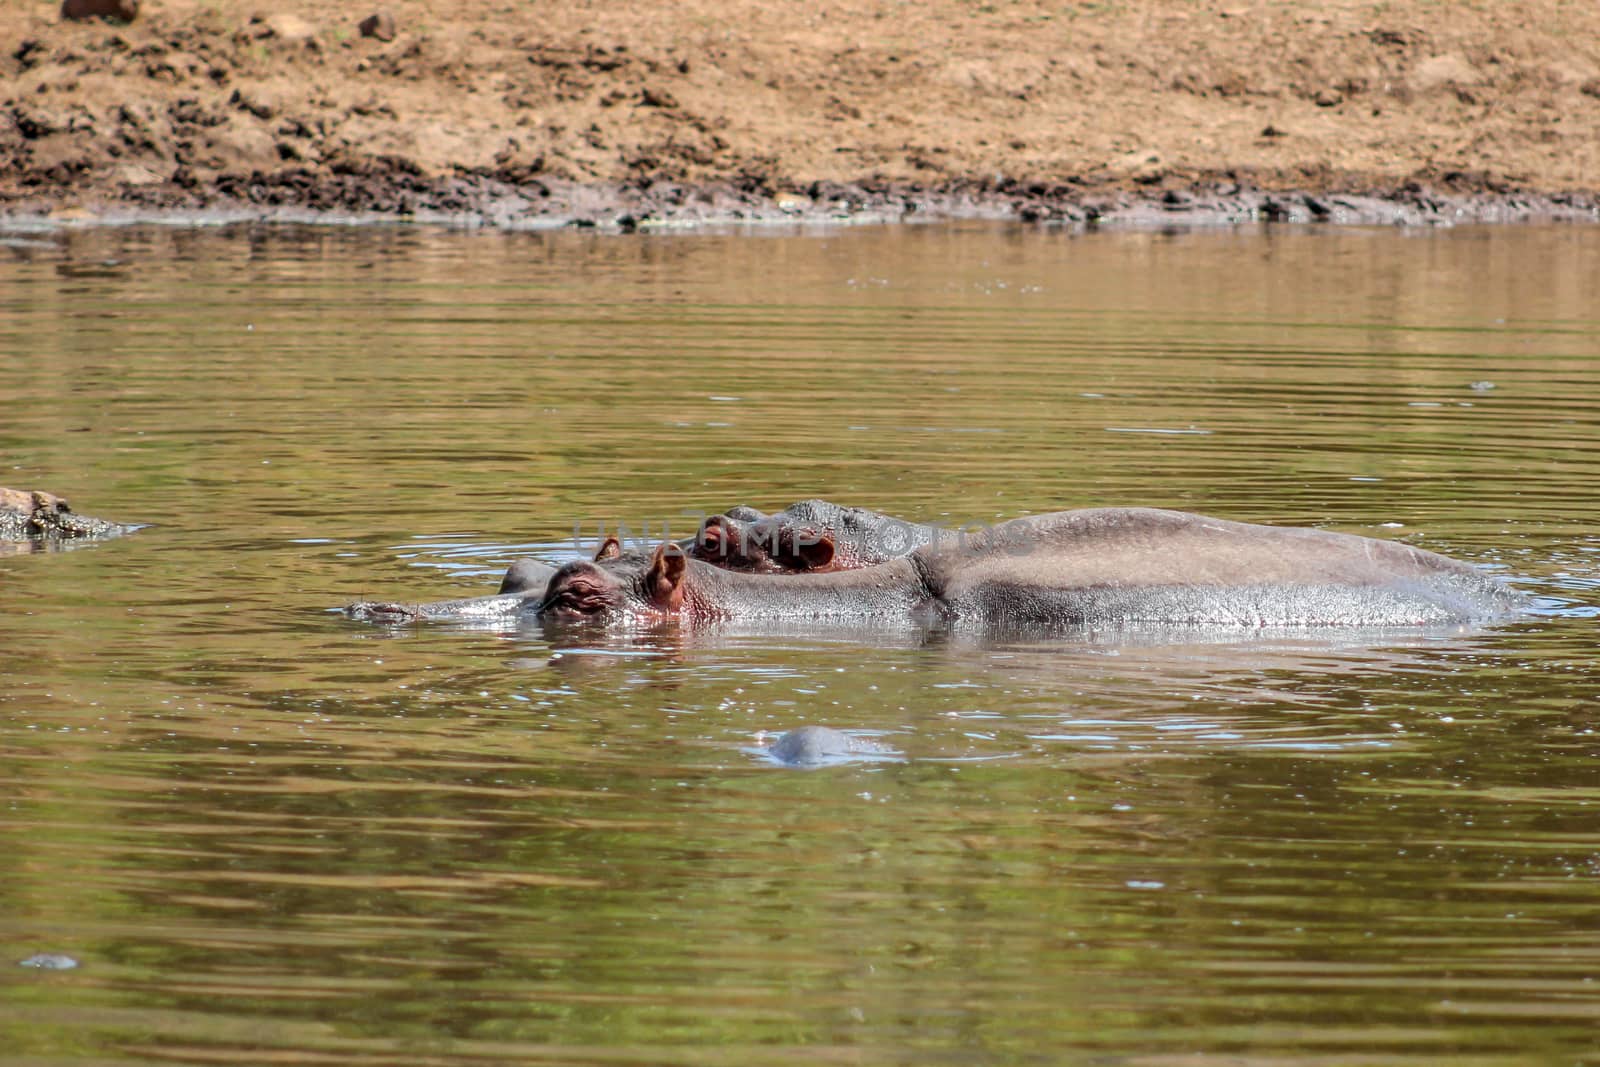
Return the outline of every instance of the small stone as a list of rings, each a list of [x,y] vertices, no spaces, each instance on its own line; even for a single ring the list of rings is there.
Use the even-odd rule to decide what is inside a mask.
[[[1467,87],[1481,84],[1484,79],[1482,73],[1462,55],[1453,53],[1433,56],[1423,60],[1416,65],[1407,77],[1408,87],[1417,92],[1426,92],[1445,87]]]
[[[1288,132],[1274,125],[1270,124],[1262,129],[1260,136],[1264,138],[1279,138],[1288,136]]]
[[[1161,180],[1165,172],[1164,160],[1158,152],[1150,149],[1139,149],[1110,160],[1111,169],[1124,174],[1133,180],[1145,184],[1153,184]]]
[[[104,18],[130,22],[137,16],[139,8],[139,0],[63,0],[61,15],[64,19],[75,20],[82,20],[94,18]]]
[[[167,178],[145,166],[135,163],[127,163],[116,169],[115,176],[117,181],[124,185],[131,186],[143,186],[163,183]]]
[[[264,29],[260,36],[277,39],[290,44],[304,43],[314,38],[316,31],[314,26],[305,19],[291,13],[276,13],[263,20]]]
[[[267,120],[277,115],[279,107],[276,95],[270,90],[259,87],[235,88],[229,99],[229,103],[251,114],[260,119]]]
[[[1330,89],[1323,89],[1318,91],[1314,98],[1316,106],[1325,108],[1336,107],[1344,101],[1343,95],[1337,91]]]
[[[382,42],[391,42],[397,37],[397,25],[394,17],[389,11],[380,11],[370,15],[359,23],[360,36],[373,38]]]

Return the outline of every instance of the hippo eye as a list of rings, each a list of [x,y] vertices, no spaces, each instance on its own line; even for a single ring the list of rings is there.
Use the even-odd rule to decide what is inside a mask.
[[[598,590],[589,587],[569,586],[559,591],[554,599],[554,605],[562,609],[585,613],[593,613],[599,610],[603,603],[603,598]]]

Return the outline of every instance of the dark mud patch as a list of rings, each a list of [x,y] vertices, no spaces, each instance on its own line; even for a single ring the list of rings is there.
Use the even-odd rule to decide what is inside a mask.
[[[840,225],[981,220],[1084,227],[1203,227],[1266,222],[1355,225],[1442,226],[1475,223],[1600,221],[1600,193],[1546,194],[1408,182],[1396,187],[1364,187],[1352,192],[1272,191],[1230,179],[1158,187],[955,181],[933,185],[893,182],[815,183],[784,193],[754,182],[711,182],[691,185],[673,182],[583,183],[553,178],[516,183],[490,173],[428,178],[399,165],[373,165],[354,170],[317,173],[304,169],[219,178],[203,187],[183,180],[129,188],[64,214],[52,208],[50,196],[20,197],[0,210],[0,228],[138,222],[208,223],[253,221],[346,224],[394,222],[439,223],[512,229],[591,228],[625,232],[649,228],[738,224]]]

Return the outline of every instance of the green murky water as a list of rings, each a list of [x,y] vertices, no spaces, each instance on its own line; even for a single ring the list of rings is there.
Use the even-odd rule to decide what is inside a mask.
[[[514,236],[405,230],[111,230],[18,234],[0,244],[0,484],[58,491],[91,513],[156,525],[114,544],[0,559],[0,1046],[14,1064],[1111,1064],[1600,1063],[1600,663],[1595,652],[1600,493],[1600,233],[1584,228],[1062,235],[994,227],[792,233]],[[859,631],[663,631],[601,637],[439,627],[388,633],[327,611],[358,597],[434,599],[491,591],[510,558],[571,555],[574,525],[692,523],[687,512],[811,496],[956,523],[1098,504],[1150,504],[1404,538],[1519,575],[1542,611],[1501,627],[1437,633],[1133,643],[924,641]],[[752,753],[761,735],[810,721],[873,734],[906,759],[793,771]],[[41,951],[78,959],[66,972],[16,966]]]

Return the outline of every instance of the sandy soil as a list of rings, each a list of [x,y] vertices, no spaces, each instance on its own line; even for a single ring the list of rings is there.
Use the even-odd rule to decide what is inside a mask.
[[[148,0],[132,23],[64,20],[54,2],[0,0],[0,213],[68,218],[162,211],[469,213],[501,224],[795,216],[968,214],[1072,219],[1177,215],[1414,221],[1547,215],[1594,218],[1600,201],[1600,5],[1588,0],[936,0],[599,2],[392,0],[393,40],[362,36],[357,23],[380,9],[283,0],[277,4]]]

